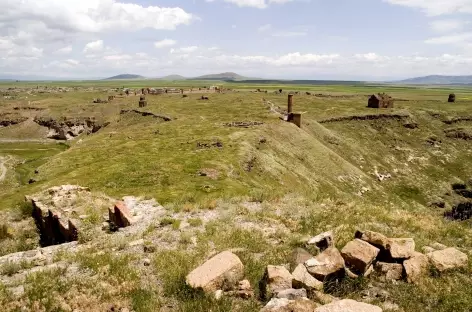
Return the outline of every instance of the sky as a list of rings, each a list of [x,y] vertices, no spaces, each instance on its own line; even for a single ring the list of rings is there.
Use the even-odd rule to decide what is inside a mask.
[[[75,78],[102,78],[124,73],[138,74],[148,77],[158,77],[175,74],[191,77],[206,74],[232,71],[248,77],[287,79],[386,80],[400,79],[433,74],[452,75],[472,75],[472,0],[0,0],[0,76]]]

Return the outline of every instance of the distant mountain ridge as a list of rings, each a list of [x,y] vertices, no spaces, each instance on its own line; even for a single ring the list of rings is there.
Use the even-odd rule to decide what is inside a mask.
[[[123,80],[140,79],[146,79],[144,76],[132,74],[121,74],[119,75],[118,75],[104,79],[105,80]]]
[[[194,78],[190,78],[193,80],[239,80],[248,79],[245,77],[240,75],[233,72],[226,72],[222,73],[216,74],[211,74],[199,76]]]
[[[472,84],[472,75],[455,76],[437,75],[428,75],[430,76],[417,77],[403,80],[399,81],[395,81],[392,83],[409,84],[423,84],[427,85],[438,84]]]
[[[158,78],[160,80],[170,80],[168,81],[177,80],[186,80],[189,78],[180,75],[174,74],[172,75],[170,75]]]

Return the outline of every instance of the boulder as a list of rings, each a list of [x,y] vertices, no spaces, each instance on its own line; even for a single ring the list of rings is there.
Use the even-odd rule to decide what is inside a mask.
[[[453,269],[465,267],[468,265],[468,256],[464,253],[454,248],[447,248],[447,249],[435,251],[427,255],[431,263],[438,271],[442,272]]]
[[[388,238],[382,234],[376,232],[370,231],[357,231],[355,234],[355,238],[360,239],[366,242],[379,248],[387,249],[388,242]]]
[[[307,291],[304,289],[296,289],[290,288],[292,289],[288,289],[277,291],[275,295],[276,298],[285,298],[290,300],[294,300],[298,298],[306,298],[307,296]]]
[[[405,269],[406,277],[408,283],[413,283],[415,284],[419,282],[422,276],[426,273],[428,269],[429,263],[428,257],[416,251],[411,258],[402,262]]]
[[[294,300],[274,298],[259,312],[313,312],[319,305],[305,298],[302,298]]]
[[[124,202],[119,201],[115,204],[113,208],[109,208],[109,221],[119,228],[130,226],[132,223],[132,216],[129,210]]]
[[[382,312],[382,309],[380,307],[348,299],[336,301],[327,305],[315,309],[315,312]]]
[[[310,274],[306,268],[304,264],[299,264],[293,272],[292,275],[293,279],[292,280],[292,287],[297,289],[299,288],[303,288],[309,291],[314,290],[322,290],[323,288],[323,283],[319,281],[311,275]]]
[[[370,266],[377,256],[380,250],[372,245],[360,239],[356,239],[346,244],[346,246],[341,250],[341,254],[344,259],[347,267],[354,269],[355,273],[363,274],[366,270]]]
[[[262,299],[266,299],[271,297],[278,291],[292,288],[292,276],[288,270],[283,266],[277,266],[269,265],[266,269],[263,277],[260,283],[260,290]]]
[[[206,292],[213,293],[217,290],[227,288],[225,289],[230,289],[238,284],[238,282],[244,277],[244,266],[238,257],[234,254],[228,251],[225,251],[215,256],[191,272],[186,278],[186,283],[191,287],[197,289],[201,289]]]
[[[394,259],[408,259],[412,256],[415,251],[415,243],[413,239],[411,238],[390,238],[388,244],[387,243],[387,248],[390,253],[391,257]]]
[[[309,273],[319,280],[324,281],[328,278],[340,276],[344,275],[344,268],[345,262],[338,249],[331,247],[322,252],[321,254],[313,258],[306,261],[305,265]]]
[[[300,264],[302,264],[313,257],[309,252],[304,249],[300,248],[296,248],[292,253],[290,261],[290,269],[293,271]]]
[[[377,271],[378,272],[387,280],[389,281],[394,280],[401,280],[403,275],[403,268],[402,264],[394,263],[377,262],[375,266]]]
[[[334,236],[332,231],[328,231],[320,234],[310,239],[307,243],[309,245],[315,245],[321,251],[323,251],[329,248],[334,246]]]

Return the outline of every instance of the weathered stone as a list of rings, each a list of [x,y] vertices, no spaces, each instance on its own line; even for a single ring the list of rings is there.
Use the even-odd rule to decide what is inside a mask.
[[[217,289],[214,293],[214,296],[216,300],[220,300],[222,298],[223,294],[223,290],[219,289],[218,291]]]
[[[294,300],[290,300],[283,298],[282,299],[278,298],[274,298],[259,312],[313,312],[319,305],[305,298],[302,298]]]
[[[329,248],[334,246],[334,236],[332,231],[328,231],[320,234],[310,239],[307,243],[309,245],[314,245],[320,249],[320,251],[323,251]]]
[[[453,269],[464,267],[466,267],[468,263],[468,256],[464,253],[454,248],[447,248],[447,249],[436,251],[431,253],[427,255],[430,260],[431,264],[438,270],[442,272]]]
[[[309,273],[304,264],[299,264],[293,272],[292,275],[293,276],[292,283],[292,287],[295,288],[303,288],[307,290],[322,290],[323,288],[323,283],[315,278]]]
[[[293,271],[299,264],[302,264],[313,257],[309,252],[304,249],[300,248],[295,248],[297,249],[293,250],[291,257],[290,265],[290,269]]]
[[[359,275],[350,270],[348,267],[345,267],[345,271],[347,276],[352,279],[356,279],[359,278]]]
[[[332,247],[327,249],[319,255],[313,258],[306,261],[305,264],[309,273],[319,280],[323,281],[328,278],[339,276],[344,274],[344,260],[340,253],[336,248]]]
[[[238,257],[234,254],[228,251],[225,251],[215,256],[191,272],[186,278],[186,282],[190,287],[203,289],[206,292],[214,292],[219,289],[228,288],[230,289],[238,284],[244,275],[244,266]]]
[[[371,264],[366,270],[364,274],[364,277],[367,277],[374,272],[374,266]]]
[[[366,242],[379,248],[381,248],[386,249],[387,247],[388,242],[388,238],[382,234],[376,232],[370,231],[357,231],[355,234],[355,238],[360,239]]]
[[[238,289],[241,290],[252,290],[252,288],[250,282],[247,280],[243,280],[239,282]]]
[[[313,291],[315,292],[310,292],[310,299],[311,299],[324,305],[325,304],[329,304],[333,302],[338,301],[339,299],[331,295],[318,291]]]
[[[436,243],[434,243],[430,245],[433,249],[438,250],[443,250],[448,248],[448,246],[435,242]]]
[[[380,307],[348,299],[336,301],[327,305],[325,305],[316,309],[315,312],[382,312],[382,309]]]
[[[402,264],[395,263],[391,263],[377,262],[376,267],[377,271],[387,280],[401,280],[403,275],[403,268]]]
[[[266,269],[263,278],[260,283],[261,298],[264,299],[272,297],[276,292],[281,290],[288,289],[292,288],[292,276],[288,270],[283,266],[277,266],[269,265]]]
[[[124,202],[117,202],[113,208],[109,210],[109,216],[110,222],[111,222],[116,226],[120,228],[130,226],[132,223],[132,218],[131,214],[129,210]]]
[[[422,249],[422,251],[426,254],[436,251],[437,250],[429,246],[424,246]]]
[[[147,258],[143,259],[143,262],[144,266],[150,266],[151,264],[151,260]]]
[[[411,238],[391,238],[388,243],[387,245],[387,249],[388,249],[392,258],[397,259],[408,259],[412,256],[415,251],[415,243],[413,239]]]
[[[230,291],[225,293],[226,296],[239,297],[237,298],[248,299],[254,297],[254,292],[248,280],[242,280],[244,281],[240,281],[238,286],[238,290],[234,291]]]
[[[304,289],[296,289],[290,288],[292,289],[287,289],[278,291],[276,292],[275,297],[280,298],[285,298],[290,300],[294,300],[298,298],[306,298],[307,296],[307,291]]]
[[[346,245],[341,251],[342,256],[344,259],[347,267],[354,269],[355,273],[363,274],[377,256],[380,250],[372,245],[360,239],[356,239],[346,244]]]
[[[407,282],[412,283],[418,283],[423,275],[426,273],[429,265],[428,257],[416,251],[411,258],[403,262],[403,265],[405,269]]]

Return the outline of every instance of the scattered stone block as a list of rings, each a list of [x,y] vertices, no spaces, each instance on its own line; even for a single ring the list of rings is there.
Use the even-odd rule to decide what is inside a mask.
[[[313,312],[319,305],[314,302],[309,300],[305,298],[294,300],[290,300],[283,298],[282,299],[278,298],[274,298],[259,312]]]
[[[289,271],[283,266],[277,266],[269,265],[267,267],[262,280],[261,279],[260,286],[261,298],[264,299],[272,297],[277,291],[288,289],[292,288],[292,280],[293,278]]]
[[[425,275],[428,269],[429,263],[428,257],[418,252],[415,252],[410,259],[403,262],[403,265],[405,269],[406,277],[408,283],[412,283],[414,284],[418,283],[421,279],[423,275]]]
[[[431,263],[438,271],[442,272],[458,268],[466,267],[468,264],[468,256],[464,253],[454,248],[447,248],[447,249],[436,251],[431,253],[427,255]]]
[[[277,291],[275,295],[277,299],[278,298],[285,298],[290,300],[294,300],[298,298],[305,298],[307,297],[307,293],[306,289],[296,289],[290,288],[292,289],[288,289]]]
[[[376,264],[376,270],[388,281],[397,280],[401,280],[403,276],[403,268],[402,264],[395,263],[391,263],[379,262],[377,263]]]
[[[132,218],[131,214],[129,210],[124,202],[118,201],[113,208],[109,208],[109,221],[114,225],[119,228],[121,228],[129,226],[132,224]]]
[[[355,238],[360,239],[370,244],[375,246],[380,249],[380,248],[387,249],[388,242],[388,238],[382,234],[376,232],[370,231],[357,231],[355,234]]]
[[[323,288],[323,283],[319,281],[311,275],[310,274],[306,268],[304,264],[299,264],[293,272],[292,275],[293,279],[292,280],[292,287],[297,289],[302,288],[303,288],[309,291],[314,290],[322,290]]]
[[[300,248],[296,248],[292,253],[290,263],[290,268],[292,271],[300,264],[302,264],[313,257],[309,252],[304,249]]]
[[[334,246],[334,236],[332,231],[328,231],[320,234],[310,239],[307,243],[309,245],[314,245],[319,248],[320,251],[323,251],[329,248]]]
[[[314,276],[317,280],[324,281],[330,278],[344,275],[344,268],[345,262],[338,249],[331,247],[322,252],[321,254],[313,258],[306,261],[305,264],[309,273]]]
[[[217,290],[226,288],[229,289],[237,285],[244,275],[244,266],[238,257],[234,254],[228,251],[225,251],[215,256],[199,267],[193,270],[186,278],[186,283],[191,287],[197,289],[201,289],[206,292],[213,293]]]
[[[340,300],[323,306],[316,309],[315,312],[382,312],[382,309],[380,307],[348,299]]]
[[[412,256],[415,251],[415,243],[413,239],[411,238],[390,238],[388,244],[387,243],[387,248],[390,253],[391,257],[395,259],[408,259]]]
[[[355,239],[347,244],[341,251],[342,256],[344,259],[347,266],[353,269],[357,273],[364,274],[366,270],[372,263],[378,255],[380,250],[372,245],[364,241],[359,239]]]

